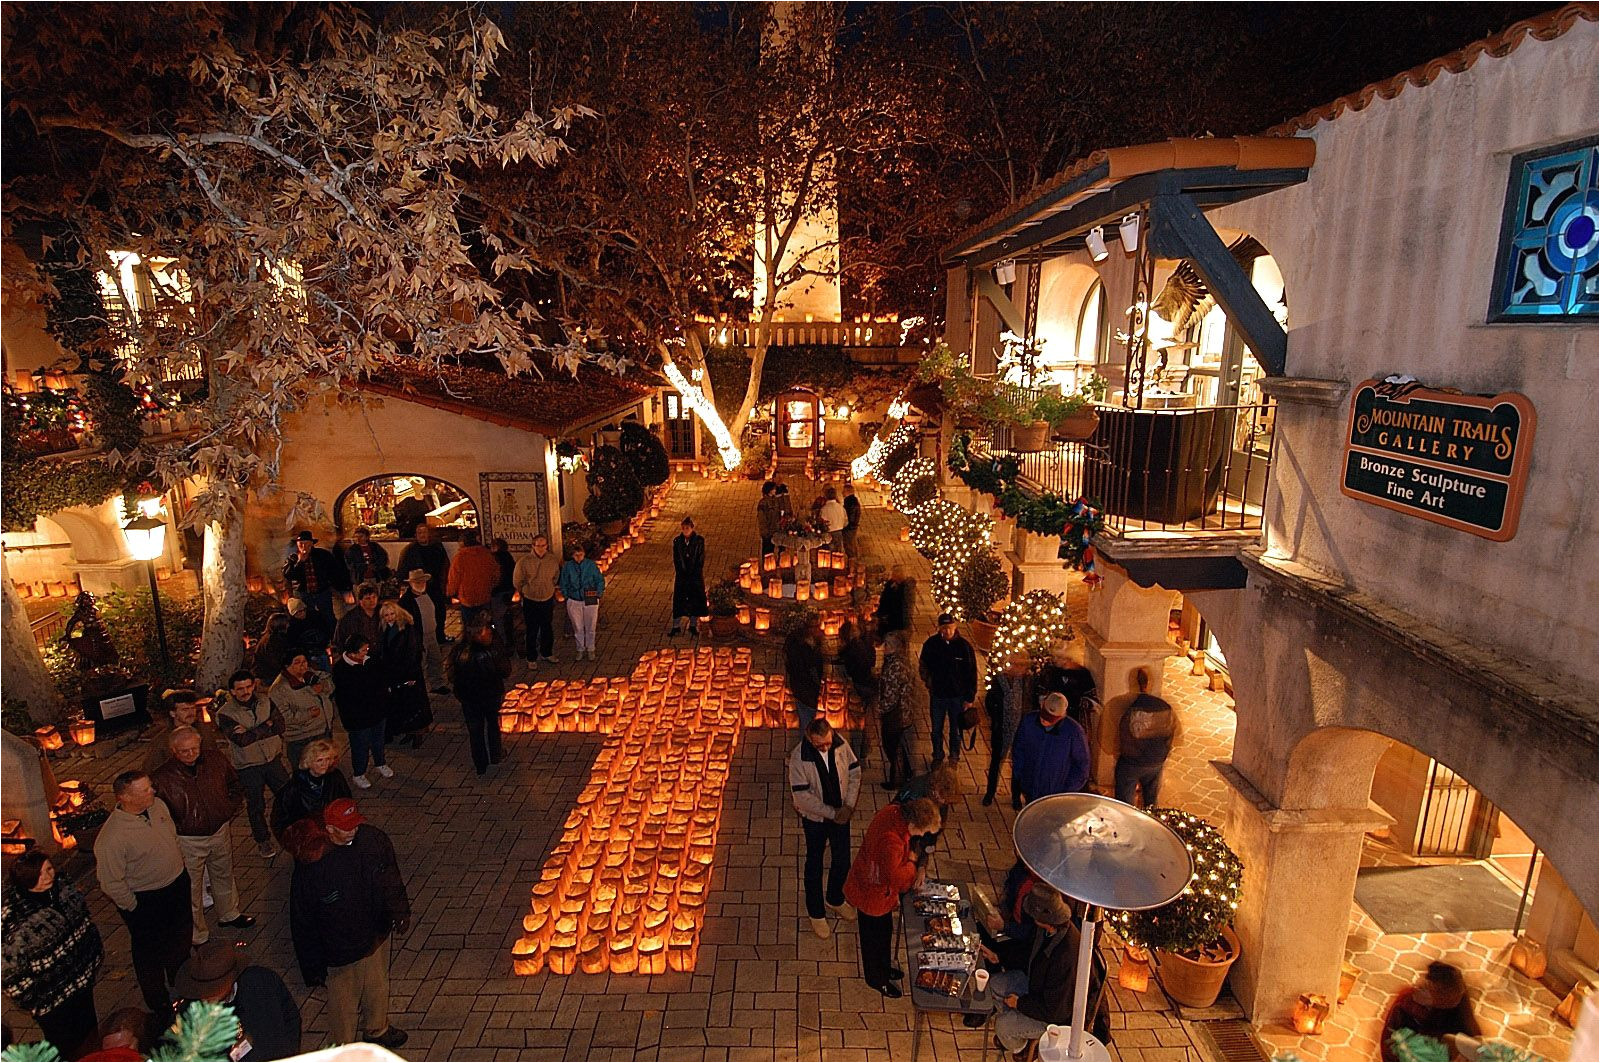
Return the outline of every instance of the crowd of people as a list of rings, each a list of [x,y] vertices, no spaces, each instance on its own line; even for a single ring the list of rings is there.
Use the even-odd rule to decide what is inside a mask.
[[[304,986],[327,986],[327,1035],[334,1043],[363,1039],[396,1049],[408,1036],[388,1018],[389,941],[411,927],[409,894],[387,834],[367,820],[354,797],[396,774],[384,751],[398,737],[419,745],[434,719],[429,692],[455,694],[480,776],[505,757],[497,717],[505,692],[511,607],[519,599],[527,667],[555,662],[555,603],[564,601],[578,657],[593,659],[596,617],[606,580],[579,542],[564,562],[541,535],[518,561],[468,532],[453,561],[422,522],[394,568],[364,528],[340,556],[319,548],[310,532],[297,535],[285,571],[294,598],[269,621],[249,660],[208,703],[193,690],[169,691],[139,766],[115,778],[115,804],[94,845],[97,882],[129,929],[133,968],[145,1006],[97,1020],[93,991],[105,952],[85,898],[37,851],[13,859],[4,880],[6,991],[67,1058],[138,1059],[183,1000],[226,1000],[240,1019],[236,1059],[279,1059],[301,1049],[300,1011],[278,971],[250,963],[232,939],[257,923],[242,905],[233,872],[231,826],[242,810],[263,859],[290,853],[290,934]],[[872,623],[846,622],[831,660],[815,619],[783,640],[783,666],[801,737],[786,762],[788,783],[804,837],[804,916],[818,938],[832,937],[835,919],[855,919],[863,979],[884,997],[899,998],[905,973],[894,965],[894,917],[907,893],[925,881],[931,854],[964,800],[957,766],[986,714],[989,751],[983,805],[993,804],[1008,759],[1012,806],[1089,787],[1091,767],[1087,727],[1098,707],[1093,677],[1063,652],[1046,662],[1017,661],[984,677],[978,654],[946,613],[911,656],[917,582],[895,565],[880,589]],[[1017,861],[1007,875],[997,914],[979,927],[998,1011],[996,1041],[1018,1053],[1050,1023],[1069,1023],[1078,950],[1072,904]],[[1136,694],[1116,723],[1115,796],[1148,807],[1158,800],[1163,768],[1181,731],[1177,715],[1140,670]],[[828,668],[838,667],[879,732],[882,787],[893,795],[852,844],[865,760],[818,710]],[[706,610],[705,540],[686,517],[671,544],[674,574],[669,636],[694,635]],[[1472,1027],[1458,973],[1430,969],[1428,978],[1395,1006],[1412,1028]],[[816,510],[839,546],[854,557],[862,510],[853,493],[827,490]],[[767,483],[757,513],[763,552],[792,516],[786,486]],[[909,741],[923,711],[933,740],[929,768],[918,775]],[[1094,1032],[1108,1040],[1102,965],[1096,962]],[[334,716],[348,737],[350,775],[341,770]],[[443,622],[452,605],[461,613],[461,636],[450,640]],[[332,620],[334,597],[348,591],[352,607]]]

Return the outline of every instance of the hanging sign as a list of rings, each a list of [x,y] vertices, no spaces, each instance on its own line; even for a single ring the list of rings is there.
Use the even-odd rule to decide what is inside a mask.
[[[1515,536],[1537,420],[1530,400],[1514,392],[1485,397],[1428,388],[1414,382],[1395,384],[1367,379],[1352,396],[1342,489],[1344,495],[1497,541],[1508,541]]]

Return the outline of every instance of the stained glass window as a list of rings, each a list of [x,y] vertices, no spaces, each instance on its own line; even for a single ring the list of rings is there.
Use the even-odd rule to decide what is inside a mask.
[[[1600,196],[1596,186],[1597,142],[1590,140],[1524,153],[1513,158],[1489,318],[1493,321],[1533,321],[1595,317],[1600,304],[1600,224]]]

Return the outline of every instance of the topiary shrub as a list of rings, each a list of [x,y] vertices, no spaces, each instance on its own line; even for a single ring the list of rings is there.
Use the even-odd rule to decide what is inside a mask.
[[[596,449],[592,465],[585,477],[590,493],[583,506],[585,518],[596,525],[630,520],[644,505],[645,491],[632,466],[617,447],[601,446]]]
[[[1181,954],[1200,960],[1223,960],[1229,952],[1222,935],[1237,910],[1242,883],[1243,864],[1226,843],[1220,831],[1207,820],[1175,808],[1153,808],[1148,813],[1172,829],[1184,843],[1193,861],[1193,876],[1181,894],[1167,904],[1151,910],[1107,912],[1107,918],[1125,940],[1152,949]]]
[[[633,466],[635,474],[644,487],[649,488],[666,482],[670,475],[670,461],[664,445],[656,435],[643,425],[634,421],[626,421],[621,424],[619,449]]]
[[[960,572],[956,598],[960,618],[986,620],[995,604],[1010,593],[1011,587],[998,554],[992,548],[975,552],[967,561]]]

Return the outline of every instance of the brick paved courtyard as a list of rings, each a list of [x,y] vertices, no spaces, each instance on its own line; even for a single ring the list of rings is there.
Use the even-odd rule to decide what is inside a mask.
[[[377,780],[360,803],[395,843],[414,903],[413,929],[392,945],[392,1020],[411,1035],[401,1054],[413,1059],[907,1059],[911,1055],[913,1011],[908,1000],[884,1000],[859,980],[854,922],[838,925],[831,940],[817,940],[803,921],[799,870],[802,848],[782,770],[793,730],[745,730],[728,780],[696,968],[692,973],[514,976],[510,959],[530,893],[605,739],[599,734],[507,734],[508,760],[481,780],[473,772],[453,698],[435,697],[439,728],[420,751],[391,750],[395,780]],[[720,483],[689,476],[676,485],[646,542],[623,554],[608,574],[595,662],[571,663],[571,640],[556,647],[564,662],[530,677],[519,663],[512,680],[624,677],[648,651],[691,644],[666,638],[671,585],[669,541],[682,514],[692,514],[708,542],[707,581],[755,553],[753,482]],[[1183,657],[1171,659],[1166,692],[1185,718],[1186,738],[1173,757],[1164,788],[1165,801],[1220,821],[1225,789],[1209,762],[1229,757],[1233,736],[1232,701],[1191,675]],[[245,909],[261,921],[244,936],[254,960],[279,968],[303,1005],[307,1049],[322,1042],[324,989],[304,997],[287,930],[288,855],[262,862],[241,817],[235,824],[235,862]],[[996,894],[1012,858],[1008,793],[988,809],[979,804],[987,755],[981,743],[961,764],[969,799],[953,814],[933,870],[940,876],[984,883]],[[1173,1012],[1159,990],[1132,995],[1112,982],[1116,1056],[1122,1059],[1205,1059],[1196,1027]],[[78,866],[110,953],[97,993],[102,1014],[139,1001],[127,962],[127,932],[79,857]],[[902,564],[925,578],[926,563],[898,538],[899,515],[868,505],[862,542],[868,566]],[[109,797],[109,780],[137,760],[140,747],[99,747],[96,759],[58,762],[57,777],[88,777]],[[979,1058],[984,1036],[944,1020],[923,1040],[923,1057]],[[872,749],[857,819],[863,827],[889,796],[879,786],[882,758]],[[775,645],[751,644],[755,671],[781,672]],[[918,638],[932,629],[934,605],[922,594],[916,617]],[[927,720],[922,718],[916,746],[919,768],[928,764]],[[1076,583],[1067,597],[1081,620],[1089,593]],[[801,507],[809,501],[812,485],[791,481]],[[1351,1010],[1352,1033],[1364,1020],[1370,1037],[1370,1013]],[[31,1032],[31,1024],[7,1007],[13,1028]],[[1318,1042],[1308,1039],[1301,1054],[1325,1058]]]

